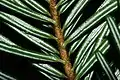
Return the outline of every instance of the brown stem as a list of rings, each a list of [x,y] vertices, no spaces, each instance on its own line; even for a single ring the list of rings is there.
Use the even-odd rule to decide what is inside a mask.
[[[54,31],[55,31],[55,35],[58,39],[57,44],[58,42],[59,51],[61,59],[65,61],[64,68],[65,72],[67,76],[67,79],[70,80],[74,80],[75,76],[73,69],[72,71],[72,66],[70,61],[69,58],[66,48],[63,46],[64,40],[64,38],[63,33],[61,29],[60,17],[57,11],[56,6],[56,0],[50,0],[50,6],[49,6],[51,14],[52,19],[54,19],[56,23],[56,24],[53,25]]]

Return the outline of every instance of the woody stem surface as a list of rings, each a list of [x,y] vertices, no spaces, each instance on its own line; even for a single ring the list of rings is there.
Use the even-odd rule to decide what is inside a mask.
[[[62,28],[61,30],[60,16],[56,8],[56,0],[50,0],[50,6],[49,6],[52,19],[57,23],[53,24],[53,28],[55,33],[55,35],[57,38],[57,42],[58,46],[61,59],[64,60],[65,64],[64,65],[64,69],[67,76],[67,80],[74,80],[75,79],[75,75],[73,69],[72,71],[72,66],[69,58],[68,53],[65,47],[63,46],[64,42],[64,38]]]

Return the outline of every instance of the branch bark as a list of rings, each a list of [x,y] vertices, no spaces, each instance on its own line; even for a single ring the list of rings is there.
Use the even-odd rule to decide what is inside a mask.
[[[55,22],[57,23],[53,24],[53,28],[55,32],[55,36],[57,37],[57,41],[60,55],[61,59],[65,61],[64,68],[65,72],[67,76],[67,79],[70,80],[74,80],[75,79],[75,75],[73,70],[72,69],[72,65],[69,58],[68,53],[65,47],[63,46],[64,42],[64,38],[62,28],[61,30],[60,16],[56,8],[56,0],[50,0],[50,6],[49,6],[52,19],[56,21]]]

